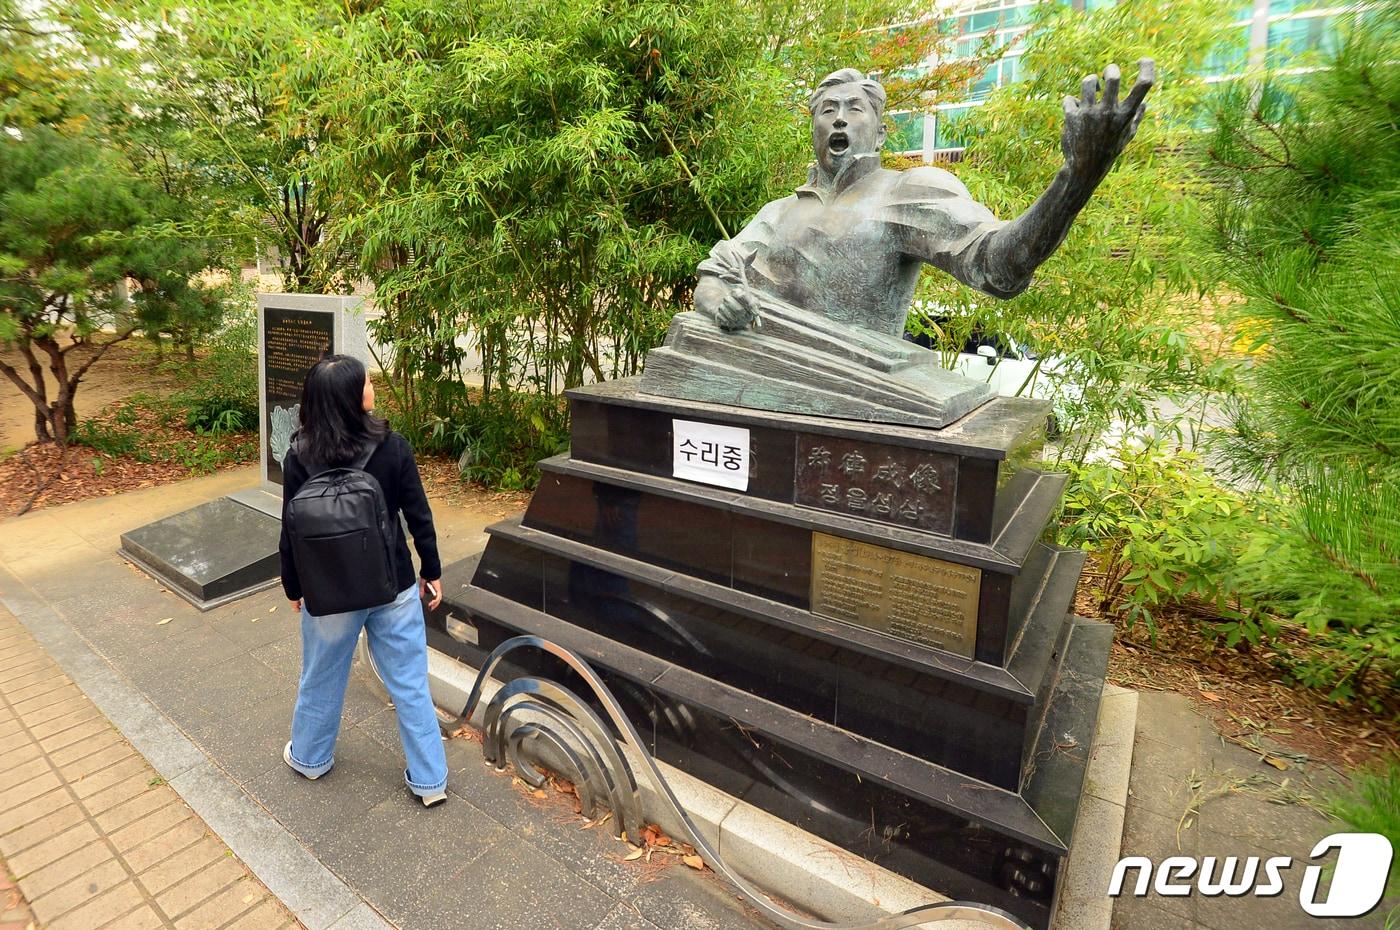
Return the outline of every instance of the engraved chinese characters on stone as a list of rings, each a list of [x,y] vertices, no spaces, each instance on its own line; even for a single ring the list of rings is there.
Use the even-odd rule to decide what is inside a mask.
[[[855,517],[949,535],[952,527],[956,459],[951,455],[826,436],[798,434],[793,502]]]

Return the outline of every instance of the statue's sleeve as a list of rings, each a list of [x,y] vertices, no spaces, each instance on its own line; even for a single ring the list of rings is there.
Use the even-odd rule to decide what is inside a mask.
[[[720,240],[711,250],[707,258],[700,262],[697,269],[699,274],[713,276],[728,284],[738,284],[741,280],[739,263],[765,248],[771,242],[774,223],[785,201],[779,200],[767,204],[731,239]]]
[[[919,167],[906,170],[900,184],[896,186],[884,211],[893,236],[905,254],[941,269],[969,287],[999,298],[1013,297],[1028,286],[1031,277],[1011,277],[991,263],[988,256],[991,239],[1006,223],[996,218],[986,207],[974,200],[964,185],[949,172],[934,167]]]

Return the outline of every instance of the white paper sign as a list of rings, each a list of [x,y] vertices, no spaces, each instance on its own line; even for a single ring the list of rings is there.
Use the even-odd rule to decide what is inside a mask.
[[[673,445],[673,473],[674,477],[745,491],[748,483],[750,450],[750,434],[748,429],[674,419],[672,423]]]

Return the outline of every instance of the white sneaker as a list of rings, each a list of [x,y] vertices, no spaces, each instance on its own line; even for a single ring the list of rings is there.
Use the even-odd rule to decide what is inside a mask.
[[[284,748],[283,759],[287,766],[295,772],[308,780],[315,780],[320,777],[320,774],[314,775],[308,775],[297,768],[293,763],[291,755],[292,742],[289,739]]]
[[[443,803],[447,800],[447,796],[446,792],[440,792],[430,795],[420,796],[420,800],[425,808],[431,808]]]

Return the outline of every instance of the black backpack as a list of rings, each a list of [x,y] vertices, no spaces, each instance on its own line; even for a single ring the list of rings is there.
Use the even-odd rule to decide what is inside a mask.
[[[326,467],[303,461],[311,475],[286,506],[284,518],[307,611],[315,617],[371,608],[392,602],[398,594],[393,551],[395,535],[381,484],[364,469],[378,445],[372,445],[348,467]]]

